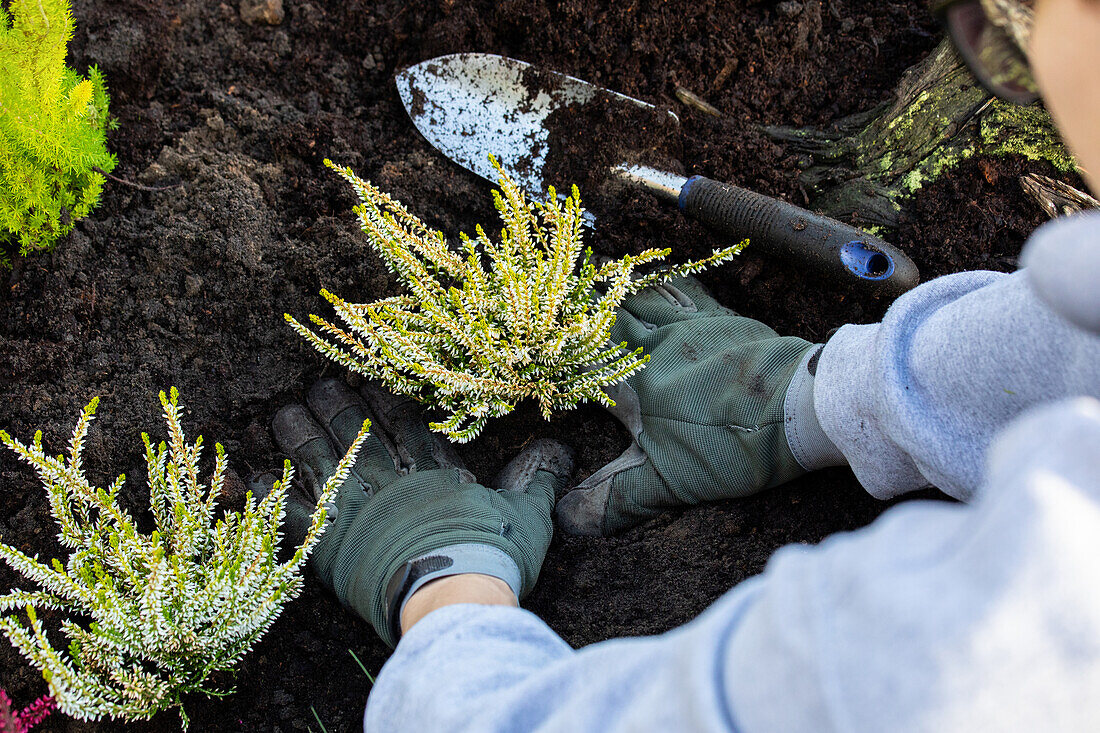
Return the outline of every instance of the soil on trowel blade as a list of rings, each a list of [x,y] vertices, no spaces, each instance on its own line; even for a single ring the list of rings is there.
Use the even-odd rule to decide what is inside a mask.
[[[545,127],[548,134],[547,152],[543,175],[548,184],[561,188],[573,184],[589,194],[583,199],[587,208],[599,217],[601,213],[619,209],[619,198],[624,192],[612,173],[613,168],[623,164],[644,165],[675,173],[682,172],[678,117],[663,108],[637,105],[600,90],[590,101],[563,106],[547,116]]]
[[[49,254],[29,260],[19,280],[0,289],[0,427],[25,439],[41,427],[50,450],[61,452],[84,403],[100,394],[99,416],[86,444],[85,465],[100,484],[125,471],[124,506],[147,519],[140,433],[165,436],[156,391],[175,384],[181,391],[187,431],[226,445],[231,464],[227,502],[239,501],[249,472],[283,465],[268,425],[278,407],[301,398],[315,378],[341,374],[286,327],[281,314],[329,313],[317,291],[323,287],[359,303],[396,293],[396,285],[359,233],[348,186],[321,165],[325,156],[357,170],[448,235],[496,224],[487,185],[432,150],[409,122],[392,82],[394,71],[436,55],[465,51],[498,53],[542,65],[675,111],[681,120],[666,161],[677,172],[711,177],[805,205],[797,180],[798,157],[758,132],[764,124],[821,125],[886,101],[902,70],[920,59],[938,40],[922,3],[863,0],[644,0],[628,3],[587,0],[407,0],[284,0],[285,19],[276,26],[243,23],[237,5],[196,0],[73,0],[77,28],[68,62],[81,71],[97,63],[109,82],[117,125],[108,143],[119,159],[116,175],[153,186],[179,181],[182,186],[153,194],[109,182],[99,208]],[[554,538],[537,588],[524,603],[573,644],[664,631],[689,620],[737,582],[761,570],[775,548],[866,525],[888,506],[867,496],[846,469],[819,472],[757,497],[671,512],[613,539]],[[319,728],[314,711],[329,731],[357,730],[370,686],[350,652],[376,674],[390,653],[365,623],[343,608],[313,580],[233,674],[218,680],[238,690],[226,699],[191,698],[192,731],[299,731]],[[970,161],[919,192],[893,241],[912,255],[926,278],[969,268],[1013,269],[1023,239],[1044,218],[1015,181],[1023,169],[1052,174],[1046,166],[1008,159]],[[888,303],[831,287],[782,262],[761,258],[750,250],[702,277],[721,302],[784,333],[820,342],[841,323],[877,321]],[[560,190],[575,182],[599,216],[599,227],[585,236],[598,255],[618,256],[656,246],[673,247],[672,262],[702,256],[725,241],[644,193],[588,190],[615,147],[570,149],[600,121],[579,120],[559,153]],[[599,407],[587,406],[545,422],[526,404],[459,451],[477,475],[488,478],[528,441],[543,435],[576,447],[578,481],[626,447],[624,432]],[[0,537],[44,559],[60,554],[44,493],[32,472],[7,451],[0,454]],[[45,683],[6,642],[0,642],[0,680],[18,706],[45,692]],[[39,730],[117,731],[117,722],[80,723],[55,713]],[[675,89],[683,86],[719,109],[718,118],[678,104]],[[178,731],[178,717],[168,712],[132,730]],[[0,583],[8,588],[19,580],[5,567]]]

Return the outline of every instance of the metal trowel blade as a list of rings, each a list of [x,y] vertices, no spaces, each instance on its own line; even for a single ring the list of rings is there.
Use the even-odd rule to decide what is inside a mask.
[[[532,196],[543,197],[547,188],[544,171],[549,145],[548,117],[556,110],[569,105],[589,102],[599,95],[648,108],[654,105],[591,84],[564,74],[538,69],[524,62],[492,54],[462,53],[433,58],[405,69],[395,76],[401,99],[415,126],[428,141],[452,160],[472,172],[495,183],[498,176],[487,158],[491,154],[498,160],[505,172]]]

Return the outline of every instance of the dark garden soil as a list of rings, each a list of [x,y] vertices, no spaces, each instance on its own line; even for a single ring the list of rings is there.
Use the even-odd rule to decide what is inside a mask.
[[[79,70],[99,63],[110,84],[119,127],[109,142],[120,161],[116,174],[153,185],[181,181],[180,187],[153,194],[110,183],[98,211],[46,256],[30,260],[18,282],[0,288],[0,426],[23,438],[42,428],[49,446],[60,452],[82,406],[95,394],[104,399],[85,454],[93,477],[105,482],[121,471],[131,477],[124,499],[138,512],[145,501],[139,433],[163,434],[156,392],[173,384],[181,389],[189,432],[225,443],[238,476],[282,463],[267,428],[277,407],[295,400],[322,374],[340,374],[293,335],[281,316],[321,310],[320,287],[360,301],[392,293],[395,286],[357,231],[348,187],[320,165],[324,156],[352,166],[450,235],[494,220],[487,186],[434,151],[410,125],[391,81],[395,70],[438,54],[471,50],[496,52],[539,63],[673,109],[682,117],[677,166],[804,204],[796,179],[798,158],[756,132],[757,124],[822,125],[885,100],[901,72],[934,46],[934,28],[917,0],[787,0],[779,4],[749,0],[538,0],[288,1],[281,25],[246,25],[236,6],[207,1],[74,0],[77,29],[69,62]],[[812,475],[766,495],[671,513],[612,540],[555,537],[538,587],[525,604],[576,646],[616,636],[658,633],[689,620],[738,581],[761,570],[775,548],[866,525],[887,507],[864,494],[846,469]],[[236,694],[224,700],[193,699],[194,730],[319,731],[311,706],[330,732],[356,729],[370,686],[348,651],[377,673],[389,653],[368,627],[313,582],[239,668]],[[920,192],[894,241],[916,260],[925,278],[970,268],[1014,269],[1021,243],[1043,216],[1021,193],[1016,177],[1024,168],[1052,174],[1046,167],[1011,159],[972,161]],[[737,262],[703,276],[724,303],[785,333],[820,341],[836,326],[878,320],[888,303],[835,289],[782,264],[755,256],[750,249]],[[545,423],[527,405],[460,450],[475,473],[488,477],[533,436],[559,437],[578,450],[578,478],[584,478],[626,446],[622,430],[598,408],[580,409]],[[600,228],[589,240],[599,253],[613,255],[669,244],[678,260],[703,254],[723,242],[645,194],[598,197]],[[30,470],[6,453],[0,456],[0,531],[5,541],[47,557],[58,552],[43,492]],[[6,643],[0,643],[0,682],[20,704],[44,692],[45,684]],[[682,85],[722,110],[719,119],[678,104],[675,88]],[[113,730],[118,723],[82,724],[54,715],[44,730]],[[173,712],[134,729],[177,730]],[[588,161],[577,160],[571,181],[585,183]],[[4,568],[0,586],[16,582]]]

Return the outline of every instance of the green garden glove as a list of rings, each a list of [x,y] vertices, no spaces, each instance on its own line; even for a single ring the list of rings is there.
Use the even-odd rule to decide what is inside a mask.
[[[400,636],[400,612],[405,600],[422,585],[437,578],[468,572],[491,575],[507,582],[519,598],[535,585],[552,533],[551,515],[555,491],[563,486],[573,470],[570,450],[550,440],[535,441],[501,471],[491,488],[478,484],[445,440],[428,430],[413,402],[372,387],[364,388],[366,403],[340,381],[328,379],[316,383],[307,396],[308,409],[297,404],[282,408],[273,421],[274,436],[315,498],[368,417],[372,420],[371,433],[362,447],[351,474],[329,508],[329,523],[310,560],[325,585],[370,623],[387,644],[395,645]],[[288,538],[306,527],[313,502],[288,503]],[[271,477],[257,480],[270,486]]]
[[[808,470],[846,462],[821,430],[812,406],[813,373],[820,347],[796,337],[781,337],[762,323],[738,315],[717,303],[695,278],[679,278],[643,290],[624,301],[612,331],[613,340],[627,342],[629,348],[643,347],[651,359],[647,367],[607,392],[617,405],[610,410],[630,432],[633,443],[619,457],[600,469],[560,500],[555,511],[562,528],[575,535],[609,535],[640,523],[668,509],[710,500],[740,497],[789,481]]]

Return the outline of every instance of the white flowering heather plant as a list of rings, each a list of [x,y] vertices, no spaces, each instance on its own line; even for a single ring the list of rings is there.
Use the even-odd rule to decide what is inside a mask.
[[[311,314],[316,331],[285,315],[291,326],[323,354],[351,370],[383,382],[391,390],[449,412],[447,418],[429,425],[458,443],[475,438],[489,419],[511,412],[519,400],[535,398],[544,417],[589,400],[612,405],[602,388],[624,380],[644,367],[649,357],[609,340],[616,312],[625,296],[666,278],[693,273],[734,257],[748,242],[713,252],[712,256],[635,278],[635,268],[667,257],[671,249],[653,249],[597,265],[582,242],[583,212],[577,187],[561,201],[551,187],[545,203],[530,201],[494,160],[501,188],[492,195],[504,226],[495,242],[478,225],[475,238],[461,234],[461,253],[449,247],[444,234],[428,227],[401,204],[347,168],[324,161],[353,186],[362,202],[355,210],[372,247],[407,290],[406,294],[365,304],[348,303],[325,289],[321,291],[344,324],[343,328]]]
[[[225,511],[215,520],[217,498],[222,489],[229,459],[217,444],[212,476],[206,485],[198,477],[203,438],[188,444],[181,425],[177,390],[159,394],[168,428],[168,442],[155,445],[143,434],[154,531],[147,535],[117,502],[126,478],[122,475],[107,488],[92,486],[84,475],[81,452],[99,398],[86,406],[69,443],[68,457],[47,455],[40,430],[29,446],[0,430],[0,440],[35,469],[44,483],[61,544],[72,552],[65,563],[55,559],[48,565],[0,542],[0,558],[40,588],[36,590],[14,590],[0,598],[0,611],[25,610],[28,623],[12,612],[0,617],[0,628],[25,657],[41,671],[61,712],[87,721],[102,718],[145,719],[164,709],[178,708],[184,729],[188,722],[181,699],[191,691],[220,696],[230,691],[213,688],[210,675],[232,669],[273,624],[283,608],[302,588],[302,567],[325,527],[325,507],[345,479],[370,425],[366,424],[324,489],[303,543],[285,563],[278,558],[285,504],[294,471],[288,461],[276,487],[260,501],[249,492],[242,512]],[[53,647],[36,609],[54,610],[69,644],[65,650]]]

